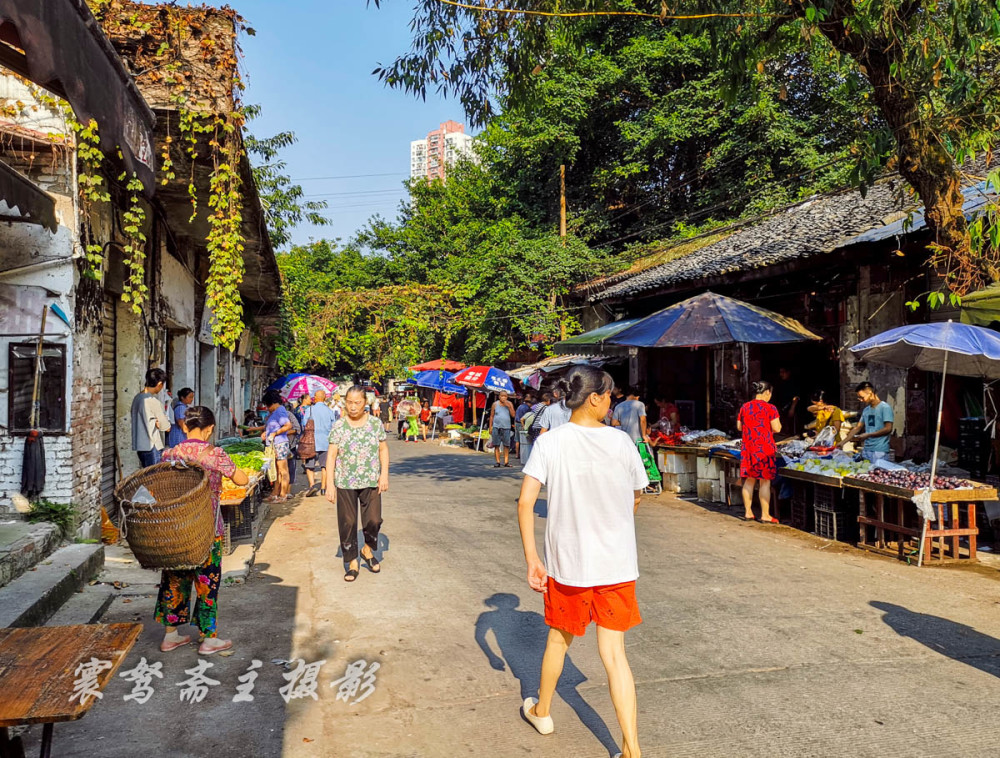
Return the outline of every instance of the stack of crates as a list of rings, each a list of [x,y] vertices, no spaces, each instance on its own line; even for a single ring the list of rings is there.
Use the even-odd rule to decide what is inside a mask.
[[[809,532],[813,531],[814,525],[814,510],[811,502],[813,485],[807,482],[797,481],[792,481],[791,514],[790,525],[794,528]]]
[[[661,451],[663,462],[661,469],[663,473],[663,487],[665,491],[677,494],[690,494],[697,491],[697,478],[696,459],[694,455],[680,455]]]
[[[982,417],[960,418],[959,426],[958,465],[962,468],[968,470],[972,476],[981,478],[985,476],[988,467],[990,448],[986,427],[986,420]]]
[[[822,538],[836,541],[845,537],[846,515],[841,491],[832,487],[818,485],[813,487],[814,493],[813,499],[814,507],[815,533]]]

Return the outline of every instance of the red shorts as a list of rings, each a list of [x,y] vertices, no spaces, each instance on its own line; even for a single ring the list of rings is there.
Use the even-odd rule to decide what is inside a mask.
[[[623,632],[641,623],[635,592],[635,581],[592,587],[576,587],[560,584],[549,576],[547,590],[544,595],[545,623],[549,626],[569,633],[575,636],[584,636],[587,627],[592,620],[600,627]]]

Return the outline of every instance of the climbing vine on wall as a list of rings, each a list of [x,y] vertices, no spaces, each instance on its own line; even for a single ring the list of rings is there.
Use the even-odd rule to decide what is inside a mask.
[[[101,172],[101,165],[104,157],[99,147],[99,136],[96,122],[92,119],[85,125],[70,117],[69,122],[76,136],[77,142],[77,155],[80,162],[80,169],[77,180],[81,203],[82,219],[89,219],[93,204],[109,202],[110,196],[106,181]],[[95,238],[89,221],[85,221],[81,230],[85,264],[82,271],[85,276],[96,280],[100,280],[104,262],[102,245]]]
[[[145,210],[140,200],[143,186],[134,173],[126,184],[129,202],[129,207],[122,215],[122,228],[126,235],[127,240],[123,250],[126,273],[123,283],[122,301],[130,304],[133,312],[140,314],[148,293],[148,289],[145,283],[146,235],[144,230],[145,220]]]
[[[231,350],[244,327],[240,287],[244,274],[243,192],[240,168],[245,157],[243,137],[244,115],[241,99],[243,84],[239,74],[240,50],[236,37],[242,32],[254,34],[237,13],[228,7],[178,7],[172,4],[148,5],[122,0],[87,0],[105,32],[123,56],[153,108],[168,112],[167,134],[159,146],[159,179],[162,186],[174,182],[182,171],[180,159],[186,164],[183,179],[191,206],[191,223],[205,213],[209,229],[205,242],[210,267],[205,284],[206,304],[214,314],[213,335],[216,343]],[[142,297],[146,290],[131,265],[142,261],[131,248],[126,254],[130,266],[131,298]],[[206,199],[200,193],[196,168],[210,166]]]

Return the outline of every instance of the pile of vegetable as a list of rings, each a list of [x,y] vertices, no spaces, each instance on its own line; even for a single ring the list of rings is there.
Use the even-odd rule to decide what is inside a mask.
[[[930,473],[919,473],[902,469],[896,470],[872,469],[866,473],[857,476],[857,478],[867,481],[911,490],[915,490],[927,488],[930,480]],[[970,489],[975,487],[974,483],[956,477],[946,476],[936,476],[933,489],[942,490]]]
[[[264,449],[264,444],[258,439],[249,439],[229,444],[225,444],[221,446],[229,455],[245,453],[258,452],[263,453]]]
[[[252,451],[243,453],[226,451],[239,469],[254,473],[260,471],[264,463],[264,455],[262,451]]]

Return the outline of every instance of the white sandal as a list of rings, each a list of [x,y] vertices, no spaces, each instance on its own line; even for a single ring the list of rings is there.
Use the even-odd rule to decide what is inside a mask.
[[[529,697],[524,700],[522,707],[522,711],[525,718],[540,734],[545,735],[551,734],[554,730],[554,724],[551,716],[541,717],[533,714],[531,710],[538,702],[536,698]]]

